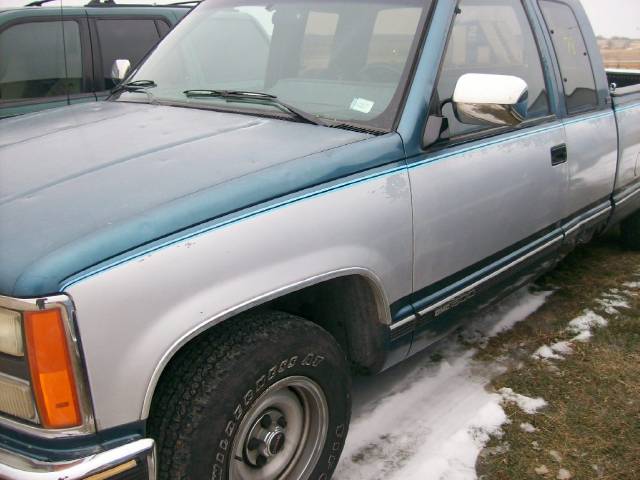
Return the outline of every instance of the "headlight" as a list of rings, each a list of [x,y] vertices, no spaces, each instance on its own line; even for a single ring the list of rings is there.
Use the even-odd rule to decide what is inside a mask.
[[[0,308],[0,352],[3,353],[14,356],[24,356],[24,346],[22,333],[21,316],[20,312]]]
[[[37,420],[33,398],[29,383],[23,380],[17,379],[7,375],[0,374],[0,411],[7,413],[13,416],[34,422]]]

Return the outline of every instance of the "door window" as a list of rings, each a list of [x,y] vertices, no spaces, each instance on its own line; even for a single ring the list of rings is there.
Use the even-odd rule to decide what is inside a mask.
[[[115,59],[128,59],[133,67],[153,48],[160,39],[160,35],[153,19],[136,20],[122,19],[98,19],[96,23],[101,55],[105,89],[111,89],[116,85],[111,76],[111,70]]]
[[[586,46],[577,19],[568,5],[546,0],[540,3],[546,21],[549,29],[563,79],[566,103],[569,114],[573,114],[594,109],[598,104],[598,99],[592,67]]]
[[[549,115],[550,110],[546,84],[537,44],[525,11],[520,0],[462,0],[460,3],[461,13],[456,17],[444,61],[438,86],[438,95],[441,102],[452,97],[458,80],[462,75],[470,73],[508,75],[520,77],[527,82],[529,94],[528,119]],[[451,103],[446,103],[442,113],[448,118],[451,136],[457,136],[485,129],[489,127],[462,124],[455,117]]]
[[[82,76],[82,62],[79,24],[74,21],[40,21],[38,22],[21,23],[10,27],[0,33],[0,101],[62,96],[81,92]]]

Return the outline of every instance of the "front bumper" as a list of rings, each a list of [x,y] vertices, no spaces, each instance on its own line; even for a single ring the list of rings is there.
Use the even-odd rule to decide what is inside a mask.
[[[84,458],[68,462],[50,463],[37,461],[5,451],[0,450],[0,479],[5,480],[156,480],[155,459],[155,445],[153,439],[142,439]]]

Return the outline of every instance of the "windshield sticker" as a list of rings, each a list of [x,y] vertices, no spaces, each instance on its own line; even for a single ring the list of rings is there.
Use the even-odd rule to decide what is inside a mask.
[[[355,98],[350,105],[350,109],[356,111],[367,114],[371,112],[376,102],[361,98]]]

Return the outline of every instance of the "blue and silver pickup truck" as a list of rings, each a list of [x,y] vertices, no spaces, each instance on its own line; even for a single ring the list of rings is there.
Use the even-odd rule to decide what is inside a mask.
[[[620,223],[624,244],[640,249],[640,81],[616,72],[617,89],[609,84],[589,21],[577,0],[207,0],[194,9],[124,81],[107,101],[27,115],[2,122],[0,137],[0,479],[328,480],[337,464],[350,423],[350,371],[377,373],[432,344],[483,306],[517,288],[553,266],[576,245]]]

